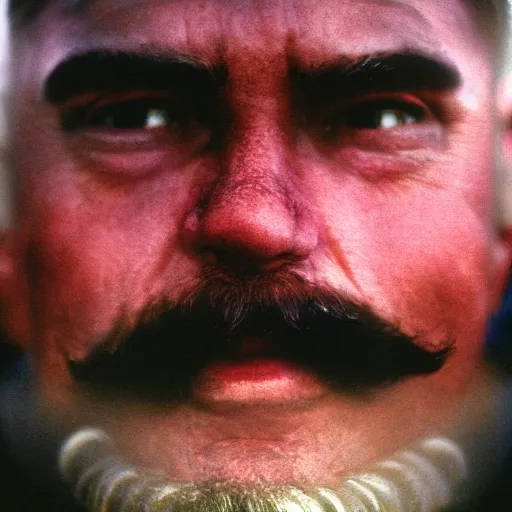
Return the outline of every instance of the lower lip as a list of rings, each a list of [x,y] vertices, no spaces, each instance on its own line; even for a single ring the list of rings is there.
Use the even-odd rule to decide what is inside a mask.
[[[318,398],[324,393],[325,389],[314,375],[303,368],[290,362],[271,358],[252,358],[247,360],[212,363],[202,371],[194,393],[196,398],[201,402],[212,405],[225,403],[238,404],[274,404],[309,401]]]

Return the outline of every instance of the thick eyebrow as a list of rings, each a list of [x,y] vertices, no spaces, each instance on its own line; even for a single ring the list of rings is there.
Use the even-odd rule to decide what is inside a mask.
[[[295,67],[292,77],[293,83],[305,92],[321,97],[345,96],[350,97],[362,93],[396,91],[445,91],[458,89],[462,82],[462,77],[455,65],[432,56],[415,53],[395,53],[365,56],[354,59],[345,59],[312,69],[302,69]]]
[[[153,52],[128,52],[105,50],[98,50],[72,56],[61,63],[51,72],[44,85],[44,97],[47,101],[57,104],[83,93],[103,91],[123,91],[141,88],[153,88],[170,89],[174,88],[211,90],[222,77],[222,70],[212,68],[191,57],[178,54],[160,54]]]

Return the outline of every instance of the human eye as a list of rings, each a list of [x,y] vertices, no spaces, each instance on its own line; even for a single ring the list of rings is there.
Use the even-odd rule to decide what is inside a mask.
[[[207,143],[209,135],[208,127],[193,107],[163,91],[129,91],[120,93],[90,94],[72,100],[61,106],[60,124],[62,131],[77,140],[90,145],[93,149],[103,151],[120,151],[137,150],[175,147],[198,149]]]
[[[343,113],[343,121],[348,128],[358,129],[381,130],[387,130],[422,122],[426,119],[427,115],[425,108],[417,104],[413,103],[402,102],[394,100],[379,100],[347,108]]]
[[[341,150],[345,156],[347,151],[357,150],[361,156],[365,153],[393,155],[394,159],[416,150],[439,149],[447,133],[448,122],[445,117],[445,106],[434,97],[395,93],[382,93],[346,100],[325,106],[325,110],[315,114],[314,132],[318,147],[332,155],[338,154]]]
[[[126,102],[109,104],[101,106],[96,105],[93,109],[84,109],[72,118],[67,120],[67,125],[69,130],[89,128],[108,130],[152,130],[164,128],[171,128],[176,122],[175,118],[167,105],[161,101],[149,99],[140,99]]]
[[[163,93],[159,93],[155,91],[146,91],[142,92],[135,92],[82,97],[69,102],[62,107],[61,124],[62,129],[67,132],[75,132],[91,130],[106,131],[142,131],[176,127],[178,123],[179,112],[177,107],[172,100]]]
[[[211,142],[212,125],[204,111],[193,102],[187,101],[166,91],[154,90],[129,91],[98,93],[92,92],[70,99],[59,106],[60,125],[62,136],[71,154],[84,163],[84,168],[108,174],[142,176],[168,165],[162,162],[172,162],[174,169],[184,165],[203,154]]]
[[[412,173],[426,167],[423,164],[445,152],[448,146],[452,123],[449,108],[443,98],[433,94],[390,92],[377,92],[352,98],[335,100],[320,106],[312,115],[312,120],[308,126],[314,147],[318,153],[336,165],[375,179],[381,177],[394,177]]]
[[[336,109],[334,113],[325,119],[325,128],[327,133],[338,134],[345,132],[364,130],[380,130],[384,131],[400,129],[407,126],[416,125],[428,122],[432,118],[427,106],[420,102],[407,99],[379,98],[362,100],[351,102]]]

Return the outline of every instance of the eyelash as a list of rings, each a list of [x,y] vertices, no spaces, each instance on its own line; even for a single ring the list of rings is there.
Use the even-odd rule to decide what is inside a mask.
[[[164,113],[164,120],[168,126],[174,126],[179,122],[181,115],[178,111],[176,103],[167,96],[157,93],[153,94],[133,92],[124,94],[118,97],[81,98],[64,107],[61,113],[61,128],[68,133],[85,129],[137,130],[137,117],[144,121],[139,115],[149,114],[152,110],[154,115],[158,113]],[[121,122],[121,126],[116,126],[116,120]],[[133,115],[136,119],[134,123]],[[110,119],[110,123],[106,122]]]
[[[138,108],[140,112],[155,110],[167,112],[169,121],[179,121],[183,114],[178,112],[177,103],[163,93],[151,93],[134,91],[113,97],[80,98],[63,107],[61,118],[61,126],[66,132],[88,127],[101,127],[101,120],[116,114],[126,114],[129,108],[133,111]],[[428,107],[418,100],[408,96],[404,98],[386,97],[371,98],[353,101],[345,105],[329,109],[332,113],[325,119],[325,123],[338,124],[342,123],[349,127],[364,129],[368,129],[372,115],[378,111],[389,111],[402,112],[420,122],[424,121],[428,116]]]
[[[407,102],[396,100],[388,100],[383,99],[366,103],[346,109],[343,116],[346,124],[351,127],[364,129],[371,125],[371,121],[377,121],[375,114],[386,112],[394,112],[403,114],[411,120],[408,121],[404,120],[404,124],[412,124],[412,122],[421,122],[425,120],[427,113],[424,107],[414,103]],[[379,128],[375,125],[375,129]]]
[[[369,131],[398,129],[407,125],[422,124],[434,118],[433,113],[428,106],[416,98],[409,95],[403,97],[383,96],[358,99],[332,108],[322,115],[321,121],[325,133],[332,136],[338,135],[344,131]],[[393,125],[392,115],[396,117],[397,122]],[[384,126],[379,126],[380,120]]]
[[[103,96],[85,95],[70,102],[61,109],[61,129],[71,135],[76,134],[75,143],[84,150],[102,153],[143,152],[151,150],[179,152],[194,155],[217,146],[227,134],[227,126],[201,108],[180,100],[163,91],[131,91]],[[332,156],[345,148],[356,148],[360,151],[377,151],[381,153],[412,150],[439,143],[442,136],[443,117],[434,100],[424,101],[414,94],[385,92],[361,97],[320,107],[303,118],[303,129],[311,135],[319,150]]]

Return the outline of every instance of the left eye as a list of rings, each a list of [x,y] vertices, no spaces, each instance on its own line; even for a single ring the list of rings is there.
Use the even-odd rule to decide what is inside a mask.
[[[427,115],[425,108],[418,104],[414,103],[391,101],[376,101],[347,107],[337,114],[331,122],[331,126],[344,127],[351,129],[368,130],[387,130],[417,123],[424,121]]]

